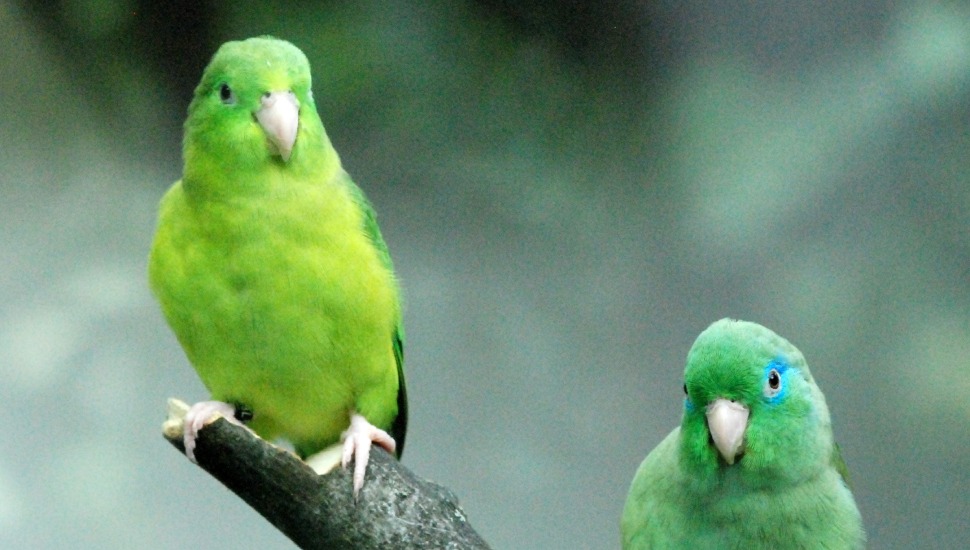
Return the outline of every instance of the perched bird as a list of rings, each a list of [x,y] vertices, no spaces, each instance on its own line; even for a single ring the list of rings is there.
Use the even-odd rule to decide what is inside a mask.
[[[399,292],[390,257],[369,202],[343,169],[315,108],[308,58],[293,44],[270,37],[258,37],[222,45],[206,68],[189,107],[184,130],[184,174],[163,197],[149,263],[149,281],[166,318],[214,401],[194,404],[186,418],[185,451],[194,460],[195,434],[214,413],[246,422],[260,437],[288,439],[303,458],[342,440],[342,463],[355,459],[354,492],[361,488],[372,441],[401,456],[408,414],[403,365],[403,333]]]
[[[855,549],[864,547],[865,538],[860,515],[846,482],[845,467],[833,438],[828,408],[801,353],[785,339],[756,323],[721,319],[700,334],[688,354],[685,375],[686,398],[681,426],[673,430],[642,462],[632,482],[621,520],[622,541],[624,549]]]

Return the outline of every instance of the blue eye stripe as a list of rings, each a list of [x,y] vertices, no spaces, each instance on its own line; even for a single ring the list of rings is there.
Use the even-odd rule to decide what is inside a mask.
[[[763,383],[763,387],[768,388],[768,381],[771,371],[774,370],[778,373],[780,379],[777,393],[770,396],[766,395],[765,398],[769,404],[775,404],[784,399],[787,394],[790,376],[791,372],[798,371],[794,369],[782,358],[778,357],[767,364],[764,368]]]
[[[685,397],[684,404],[686,411],[691,412],[694,410],[694,406],[692,402],[689,397]]]
[[[783,375],[791,368],[787,362],[783,358],[779,357],[769,362],[764,368],[766,377],[768,373],[772,369],[778,370],[779,374]]]

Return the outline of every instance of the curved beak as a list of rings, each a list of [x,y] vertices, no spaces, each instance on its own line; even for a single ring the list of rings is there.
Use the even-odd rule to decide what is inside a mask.
[[[257,120],[267,135],[270,152],[281,157],[284,162],[289,160],[297,134],[299,122],[299,102],[292,91],[275,91],[265,93],[261,99],[261,107],[255,114]]]
[[[744,435],[747,425],[749,414],[748,408],[734,401],[719,398],[707,406],[706,414],[709,431],[716,447],[726,462],[730,465],[734,463],[737,457],[741,453]]]

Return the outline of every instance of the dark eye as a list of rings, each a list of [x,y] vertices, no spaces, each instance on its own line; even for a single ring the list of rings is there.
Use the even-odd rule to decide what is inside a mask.
[[[781,383],[781,376],[778,370],[772,367],[768,374],[766,384],[764,390],[765,397],[771,398],[775,397],[780,392],[782,384]]]
[[[683,386],[683,390],[685,394],[685,395],[689,395],[688,390],[686,383]]]
[[[228,84],[222,83],[219,88],[220,99],[224,103],[231,103],[235,101],[234,95],[231,89]]]

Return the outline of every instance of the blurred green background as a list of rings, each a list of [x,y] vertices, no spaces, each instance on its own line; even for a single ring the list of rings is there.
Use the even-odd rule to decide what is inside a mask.
[[[269,32],[302,47],[314,67],[314,92],[324,121],[346,167],[375,203],[406,294],[407,366],[411,413],[405,464],[456,491],[476,529],[496,548],[618,548],[618,520],[629,482],[641,458],[679,422],[683,360],[695,336],[718,317],[731,316],[764,323],[802,348],[827,398],[873,548],[959,548],[970,536],[970,45],[970,9],[964,4],[917,1],[589,3],[531,2],[151,2],[141,0],[0,3],[0,91],[5,105],[0,148],[0,548],[289,547],[285,537],[165,443],[159,429],[168,395],[196,401],[208,396],[160,315],[145,283],[145,263],[160,195],[181,174],[180,126],[200,71],[221,42]]]

